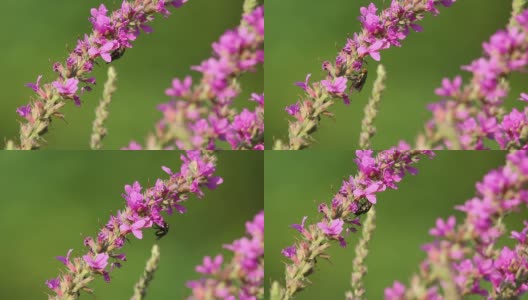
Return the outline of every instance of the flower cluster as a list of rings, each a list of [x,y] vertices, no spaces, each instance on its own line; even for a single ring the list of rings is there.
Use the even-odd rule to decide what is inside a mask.
[[[455,207],[466,214],[465,220],[458,225],[453,215],[446,220],[439,219],[430,233],[435,239],[432,243],[426,244],[423,248],[427,254],[427,258],[420,266],[420,273],[413,278],[411,288],[407,289],[402,283],[397,282],[385,291],[385,300],[412,299],[450,299],[450,293],[458,296],[480,295],[489,299],[514,299],[528,292],[528,222],[524,221],[524,230],[511,232],[511,237],[517,243],[513,248],[497,245],[500,238],[507,232],[502,220],[508,215],[520,211],[522,207],[528,205],[528,153],[521,150],[508,155],[506,165],[490,172],[476,185],[477,195],[462,205]]]
[[[104,5],[92,9],[90,20],[93,26],[93,31],[89,34],[78,40],[77,44],[64,63],[55,62],[52,69],[58,74],[58,78],[51,83],[41,84],[42,76],[38,76],[36,83],[27,84],[36,94],[36,99],[31,103],[17,109],[17,113],[28,122],[21,123],[20,149],[27,150],[38,148],[42,141],[41,135],[47,131],[53,117],[64,118],[60,110],[65,104],[65,100],[72,100],[80,106],[80,94],[91,89],[91,85],[95,84],[95,78],[89,76],[98,57],[108,63],[122,56],[125,50],[132,47],[132,42],[136,40],[141,31],[149,32],[153,30],[146,24],[154,19],[154,14],[158,13],[166,17],[169,13],[167,7],[171,5],[175,7],[181,7],[188,0],[137,0],[131,2],[124,0],[120,8],[110,13]]]
[[[484,56],[473,61],[470,65],[464,66],[463,70],[470,72],[473,78],[464,86],[460,75],[451,80],[446,77],[442,82],[442,86],[435,91],[442,100],[427,106],[434,116],[428,121],[425,127],[425,133],[418,138],[417,147],[422,148],[470,149],[481,150],[488,149],[487,140],[495,142],[502,149],[526,149],[526,143],[528,136],[528,129],[527,108],[522,111],[513,108],[508,114],[501,106],[508,93],[508,87],[504,77],[513,72],[524,71],[528,63],[528,9],[513,18],[517,22],[513,22],[504,30],[500,30],[491,36],[490,40],[483,44]],[[525,94],[520,97],[523,102],[528,100]]]
[[[397,185],[407,173],[414,174],[418,171],[411,166],[420,160],[421,155],[433,157],[434,153],[430,151],[405,151],[393,149],[379,152],[375,157],[371,150],[357,151],[355,162],[358,168],[358,174],[344,181],[339,191],[334,197],[330,205],[324,203],[319,206],[319,212],[323,215],[322,220],[315,224],[306,225],[307,216],[303,218],[301,224],[295,224],[291,226],[302,234],[303,239],[299,242],[282,250],[282,254],[293,262],[286,267],[286,289],[281,291],[283,299],[289,299],[298,291],[306,287],[308,282],[305,277],[313,272],[317,257],[328,257],[325,251],[330,245],[332,241],[338,241],[342,247],[346,247],[345,234],[351,232],[355,232],[360,224],[360,216],[366,213],[377,200],[376,194],[387,189],[397,189]]]
[[[288,149],[297,150],[309,146],[309,135],[316,130],[321,115],[332,115],[328,110],[333,103],[334,98],[341,98],[346,104],[350,103],[349,94],[352,90],[360,91],[365,83],[367,75],[367,68],[365,64],[365,58],[370,57],[376,61],[380,60],[380,51],[395,46],[400,47],[402,42],[408,35],[411,28],[415,31],[423,30],[416,22],[422,19],[425,11],[437,15],[439,5],[451,6],[456,0],[392,0],[391,5],[386,9],[378,13],[376,6],[372,3],[367,7],[362,7],[360,21],[362,25],[362,30],[359,34],[355,33],[353,37],[348,39],[346,44],[339,53],[334,62],[327,61],[323,62],[323,68],[327,73],[326,79],[310,84],[308,75],[304,83],[297,83],[306,93],[305,98],[286,108],[287,113],[296,119],[289,124],[289,146],[283,145],[280,141],[275,145],[275,149]]]
[[[218,142],[228,142],[232,149],[248,149],[263,150],[264,126],[264,94],[253,94],[251,99],[257,104],[255,110],[243,109],[240,113],[231,107],[233,101],[240,93],[240,87],[235,79],[242,73],[255,70],[257,66],[264,63],[264,7],[260,6],[243,15],[241,26],[227,31],[212,46],[214,55],[191,69],[202,73],[201,81],[193,87],[192,78],[188,76],[182,80],[177,78],[173,80],[172,87],[166,90],[166,95],[172,98],[170,102],[159,105],[158,109],[163,113],[163,119],[158,122],[154,133],[148,136],[145,148],[150,149],[218,149]],[[133,150],[143,149],[138,143],[133,141],[126,149]]]
[[[253,221],[246,223],[246,231],[249,237],[243,237],[224,247],[234,253],[233,259],[227,264],[222,267],[223,261],[223,256],[218,254],[215,258],[205,257],[202,265],[196,267],[196,271],[204,275],[201,279],[188,282],[187,286],[192,289],[192,296],[188,299],[197,300],[213,299],[242,300],[255,300],[263,296],[264,264],[264,212],[262,211],[254,217]]]
[[[84,244],[88,249],[87,253],[81,257],[70,258],[73,249],[69,250],[66,256],[56,258],[66,266],[67,270],[56,278],[50,279],[46,283],[49,288],[54,291],[56,295],[50,295],[48,299],[77,299],[80,291],[91,291],[88,287],[89,283],[94,280],[96,275],[102,275],[106,281],[110,281],[110,272],[115,268],[121,266],[121,262],[126,260],[126,255],[119,250],[124,246],[127,237],[131,234],[140,240],[143,236],[143,230],[156,226],[167,227],[161,212],[171,214],[175,211],[185,213],[184,203],[192,193],[200,199],[203,195],[203,188],[215,189],[222,182],[222,178],[214,176],[216,158],[200,151],[189,151],[184,155],[180,156],[183,162],[179,172],[174,173],[167,167],[162,168],[171,177],[167,180],[158,179],[153,187],[144,190],[137,181],[132,185],[126,185],[123,197],[126,202],[126,208],[111,216],[108,222],[99,232],[95,238],[87,236],[84,240]]]

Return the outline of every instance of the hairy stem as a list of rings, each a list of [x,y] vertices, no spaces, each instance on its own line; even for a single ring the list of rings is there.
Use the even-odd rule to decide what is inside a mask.
[[[93,123],[92,131],[91,140],[90,146],[92,150],[97,150],[101,149],[102,145],[102,141],[107,134],[107,130],[104,125],[104,124],[108,117],[109,113],[109,106],[111,102],[112,96],[116,89],[117,74],[114,67],[110,66],[108,69],[108,78],[105,84],[102,98],[96,110],[96,117]]]
[[[148,287],[150,283],[154,278],[154,274],[157,270],[160,257],[159,246],[156,244],[154,244],[151,251],[151,256],[147,262],[145,269],[142,275],[139,280],[136,284],[134,288],[134,294],[130,300],[141,300],[145,298]]]
[[[385,84],[386,78],[386,71],[383,65],[379,64],[377,70],[377,77],[375,81],[370,99],[364,110],[364,117],[362,121],[362,130],[360,136],[359,145],[361,149],[371,149],[371,138],[376,134],[376,129],[373,124],[378,113],[378,109],[382,94],[386,88]]]
[[[367,299],[364,297],[365,289],[362,279],[366,276],[368,269],[365,262],[369,252],[368,245],[371,239],[372,234],[376,227],[376,217],[375,206],[372,206],[367,214],[366,219],[363,225],[362,235],[355,249],[355,257],[353,261],[353,270],[351,276],[351,291],[346,292],[346,300],[356,300]]]

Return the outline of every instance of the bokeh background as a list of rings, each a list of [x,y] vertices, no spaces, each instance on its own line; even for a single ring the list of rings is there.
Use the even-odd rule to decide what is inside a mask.
[[[107,222],[109,215],[124,207],[123,193],[125,184],[131,184],[137,180],[144,186],[150,186],[158,178],[168,178],[161,168],[162,164],[178,171],[180,165],[179,152],[123,152],[119,151],[73,152],[5,152],[0,155],[0,179],[3,199],[0,203],[0,226],[3,230],[0,252],[0,299],[46,299],[47,288],[44,283],[47,279],[55,277],[65,267],[54,257],[65,255],[69,248],[74,248],[73,255],[80,255],[85,248],[82,243],[85,236],[94,234]],[[170,232],[159,241],[161,255],[160,266],[148,291],[148,299],[184,299],[190,294],[184,283],[189,280],[199,278],[193,268],[201,263],[204,256],[221,253],[230,258],[230,254],[221,246],[245,235],[245,223],[263,208],[263,154],[254,152],[226,152],[218,154],[217,174],[224,178],[224,183],[214,191],[204,190],[206,196],[202,199],[191,198],[187,203],[188,213],[181,215],[175,214],[165,219],[170,225]],[[107,284],[102,278],[97,278],[93,283],[96,299],[130,299],[134,285],[142,272],[155,240],[154,230],[145,230],[142,241],[132,237],[122,250],[128,257],[122,268],[111,272],[112,280]],[[92,299],[91,295],[85,294],[81,298]]]
[[[445,218],[454,214],[458,219],[463,215],[454,210],[454,206],[461,204],[475,195],[475,184],[490,170],[504,164],[505,152],[494,151],[484,152],[456,152],[437,151],[437,157],[431,160],[424,158],[416,166],[420,173],[415,176],[407,175],[400,184],[398,190],[389,190],[378,194],[377,215],[377,227],[370,244],[367,262],[369,272],[365,279],[367,299],[383,299],[383,289],[397,280],[407,283],[412,274],[418,270],[418,266],[426,254],[420,249],[421,245],[432,240],[428,233],[438,217]],[[294,223],[300,224],[303,216],[308,216],[307,222],[312,223],[319,219],[316,207],[322,202],[329,203],[335,193],[340,187],[343,179],[356,173],[357,169],[353,161],[355,155],[353,151],[321,151],[300,152],[266,151],[265,160],[265,205],[267,222],[265,239],[266,271],[266,293],[272,280],[284,280],[284,265],[288,260],[280,254],[282,249],[293,244],[296,238],[301,238],[298,232],[290,227]],[[335,244],[327,251],[331,256],[330,262],[324,259],[320,260],[313,275],[308,278],[314,283],[294,299],[302,300],[317,299],[344,299],[344,293],[349,287],[355,245],[359,235],[351,234],[347,239],[348,245],[345,249]],[[507,228],[518,230],[522,228],[521,216],[526,220],[526,212],[506,219]]]
[[[172,15],[167,19],[158,16],[152,24],[153,34],[143,34],[135,41],[133,49],[128,49],[123,57],[114,63],[118,74],[118,89],[111,104],[108,125],[109,134],[104,143],[104,149],[118,149],[126,145],[133,139],[140,141],[154,128],[155,122],[161,118],[161,113],[155,109],[157,105],[169,100],[163,91],[171,85],[172,78],[192,74],[195,80],[198,73],[190,70],[191,66],[199,64],[212,54],[211,43],[219,38],[221,34],[239,24],[244,0],[224,0],[220,1],[194,0],[189,2],[180,9],[171,9]],[[109,10],[119,7],[122,0],[85,0],[81,1],[61,0],[49,1],[44,4],[38,1],[3,0],[1,9],[6,12],[0,21],[0,64],[2,68],[0,75],[0,88],[3,94],[0,104],[0,137],[2,148],[6,139],[17,137],[19,128],[16,108],[28,103],[33,92],[24,85],[29,82],[35,82],[38,75],[43,74],[43,82],[50,82],[56,78],[52,70],[52,62],[65,60],[69,49],[73,49],[78,38],[91,30],[90,9],[104,3]],[[102,93],[102,87],[106,79],[107,65],[103,62],[94,68],[94,75],[99,82],[92,92],[83,96],[83,106],[79,108],[70,102],[65,108],[66,122],[57,119],[46,137],[49,149],[88,149],[92,123],[95,116],[95,108]],[[235,103],[240,107],[251,106],[247,100],[251,92],[263,92],[263,73],[262,68],[258,72],[243,76],[241,80],[244,92]]]
[[[416,134],[422,131],[424,123],[432,116],[426,109],[426,104],[440,99],[433,92],[440,84],[442,78],[462,74],[460,66],[468,64],[482,54],[482,42],[487,41],[492,34],[508,22],[511,9],[511,1],[458,0],[451,8],[441,8],[441,14],[435,17],[428,14],[421,23],[425,31],[418,33],[412,32],[404,42],[402,48],[392,48],[381,52],[381,59],[388,72],[387,89],[382,99],[376,125],[378,133],[373,140],[373,148],[385,149],[394,145],[401,139],[414,142]],[[276,138],[287,139],[287,116],[284,106],[294,104],[303,91],[293,83],[303,81],[308,73],[312,73],[312,80],[321,80],[325,74],[321,71],[321,62],[333,59],[345,43],[347,37],[360,30],[359,8],[372,2],[382,9],[391,3],[387,0],[336,0],[318,1],[290,0],[286,1],[271,1],[267,4],[266,25],[266,96],[269,100],[266,104],[266,149],[270,148]],[[334,106],[335,120],[325,118],[315,137],[314,149],[356,149],[364,107],[367,102],[375,76],[377,62],[369,59],[369,79],[362,92],[351,96],[352,104],[347,107],[341,101]],[[506,106],[523,105],[516,100],[528,79],[526,75],[514,74],[511,79],[513,89]],[[469,78],[464,71],[464,79]]]

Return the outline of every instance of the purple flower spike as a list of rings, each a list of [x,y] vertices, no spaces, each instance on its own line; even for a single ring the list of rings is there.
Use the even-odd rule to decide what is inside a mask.
[[[289,143],[277,142],[276,148],[282,150],[298,150],[307,148],[312,142],[310,133],[318,126],[322,116],[333,116],[328,109],[333,103],[333,98],[341,98],[346,105],[350,104],[349,94],[354,91],[361,91],[367,79],[368,69],[365,62],[369,57],[376,61],[381,61],[381,51],[395,46],[400,48],[404,39],[408,36],[411,29],[417,32],[422,31],[422,27],[416,23],[423,19],[426,11],[434,15],[439,13],[437,6],[451,6],[456,0],[442,0],[404,1],[392,0],[389,5],[385,5],[385,9],[379,10],[373,2],[367,7],[361,7],[359,20],[361,24],[362,30],[352,35],[341,50],[333,60],[325,60],[322,65],[323,69],[326,73],[326,78],[315,83],[311,89],[308,83],[309,74],[304,82],[297,82],[296,85],[304,89],[306,94],[302,96],[303,109],[300,115],[292,113],[292,109],[286,109],[286,112],[296,118],[289,125]],[[347,86],[351,92],[347,93]],[[423,146],[418,148],[428,148]]]
[[[444,275],[435,272],[442,267],[451,276],[454,291],[461,298],[468,298],[473,295],[488,299],[497,299],[504,295],[508,298],[519,298],[528,292],[525,279],[528,275],[527,245],[528,221],[524,222],[525,227],[521,232],[511,231],[511,237],[518,243],[513,247],[505,247],[499,244],[501,238],[507,232],[502,220],[511,214],[526,208],[527,193],[523,188],[528,182],[528,152],[524,150],[508,153],[506,165],[491,171],[476,186],[477,194],[456,209],[465,213],[465,218],[457,223],[455,217],[449,217],[446,221],[438,219],[435,227],[428,232],[435,238],[431,243],[425,244],[422,248],[427,254],[426,258],[420,265],[420,270],[412,279],[412,289],[390,288],[386,290],[386,299],[412,299],[419,298],[423,291],[427,291],[427,299],[444,299],[439,291],[444,291],[445,283]]]
[[[162,227],[167,226],[162,213],[170,214],[174,210],[185,212],[184,202],[192,195],[201,197],[205,187],[221,184],[222,179],[214,175],[216,171],[216,158],[207,152],[195,151],[182,156],[183,162],[178,172],[173,172],[169,168],[163,167],[171,177],[165,180],[158,179],[153,187],[143,189],[138,182],[125,186],[125,192],[122,196],[126,201],[126,207],[110,217],[109,221],[105,224],[95,237],[85,237],[84,244],[87,249],[84,255],[70,259],[71,248],[65,257],[56,258],[68,267],[57,279],[61,282],[48,281],[48,286],[53,286],[56,294],[49,299],[58,299],[63,295],[76,293],[80,290],[88,290],[89,278],[93,279],[97,275],[103,277],[105,281],[110,281],[110,273],[115,268],[119,268],[127,256],[121,250],[131,234],[139,239],[143,239],[143,231],[156,225]],[[263,220],[257,218],[247,229],[254,235],[263,235]],[[221,258],[216,257],[214,261],[208,260],[204,261],[203,271],[214,272],[216,266],[221,264]],[[243,242],[240,247],[253,249],[254,245]]]
[[[201,73],[201,77],[193,86],[193,81],[189,75],[182,80],[178,78],[174,79],[170,88],[166,89],[165,94],[172,98],[170,102],[158,105],[158,109],[163,113],[163,118],[158,122],[154,133],[149,135],[145,149],[160,150],[184,149],[188,150],[197,149],[218,150],[218,142],[227,142],[232,149],[241,150],[262,150],[264,137],[264,94],[252,93],[250,100],[258,105],[253,109],[244,108],[239,112],[230,106],[241,91],[232,83],[243,73],[256,71],[256,67],[264,62],[264,9],[262,5],[243,15],[243,23],[239,26],[225,32],[217,41],[212,44],[213,56],[205,60],[200,64],[190,69]],[[186,1],[177,1],[178,5]]]
[[[246,227],[248,236],[237,240],[230,244],[223,247],[233,252],[233,259],[229,262],[223,262],[221,255],[216,256],[214,260],[209,257],[205,257],[202,264],[196,268],[196,271],[204,275],[201,279],[187,282],[187,286],[192,289],[192,294],[189,300],[200,300],[205,299],[203,295],[215,295],[215,299],[240,299],[253,300],[257,299],[257,295],[263,295],[264,265],[264,212],[262,211],[256,215],[252,221],[246,223]],[[229,278],[220,274],[230,274]]]
[[[60,111],[63,106],[65,100],[72,99],[78,107],[81,103],[79,95],[91,90],[95,80],[89,76],[97,62],[98,57],[108,63],[121,57],[126,49],[132,48],[132,42],[136,40],[141,31],[153,31],[147,24],[152,21],[157,13],[167,16],[169,12],[167,8],[171,5],[179,7],[188,1],[186,0],[176,0],[172,1],[162,0],[157,1],[145,0],[130,1],[124,0],[119,8],[111,12],[104,5],[91,9],[89,20],[93,27],[90,33],[84,34],[77,42],[76,46],[67,56],[64,62],[54,62],[53,71],[57,74],[57,78],[50,83],[41,84],[42,75],[38,77],[37,82],[27,84],[38,96],[30,106],[40,108],[34,111],[34,118],[26,118],[27,122],[21,124],[20,149],[25,150],[38,149],[44,141],[42,135],[48,132],[47,128],[51,122],[51,118],[61,118],[64,114]],[[40,105],[53,98],[54,105]],[[42,119],[50,120],[45,122],[34,122]]]
[[[329,258],[327,250],[332,244],[337,242],[343,248],[347,246],[346,236],[357,231],[357,227],[362,226],[360,216],[366,214],[376,201],[376,194],[388,188],[397,189],[397,184],[407,174],[416,171],[410,167],[419,161],[422,155],[431,157],[435,156],[432,151],[403,151],[396,148],[384,151],[380,151],[375,157],[372,150],[356,151],[357,158],[354,160],[358,167],[358,173],[343,182],[342,186],[332,199],[331,204],[323,203],[318,206],[318,211],[322,216],[316,224],[306,225],[306,216],[300,224],[296,224],[292,226],[304,236],[294,245],[281,250],[282,255],[290,259],[290,263],[286,267],[286,286],[291,289],[288,293],[293,296],[300,290],[299,286],[304,287],[307,280],[306,276],[316,269],[317,258]],[[366,230],[372,226],[367,220],[364,225]],[[389,299],[400,299],[395,296]],[[387,292],[390,296],[392,291]],[[399,293],[397,289],[394,293]]]

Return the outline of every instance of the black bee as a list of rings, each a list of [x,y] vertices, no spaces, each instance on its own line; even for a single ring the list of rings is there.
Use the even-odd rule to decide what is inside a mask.
[[[366,82],[368,75],[368,70],[365,68],[364,67],[361,71],[348,77],[348,79],[352,81],[354,83],[352,86],[353,88],[359,92],[361,92],[361,91],[363,87]]]
[[[356,217],[357,216],[364,214],[368,212],[372,206],[372,205],[368,200],[364,199],[360,200],[359,203],[358,209],[355,213]]]
[[[161,239],[163,237],[168,233],[169,229],[169,224],[164,222],[163,225],[164,226],[160,226],[156,224],[155,223],[154,227],[156,230],[155,235],[157,236],[157,240]]]
[[[115,50],[111,53],[111,57],[112,61],[114,61],[120,58],[124,55],[126,49],[124,48],[117,48],[119,49]]]

